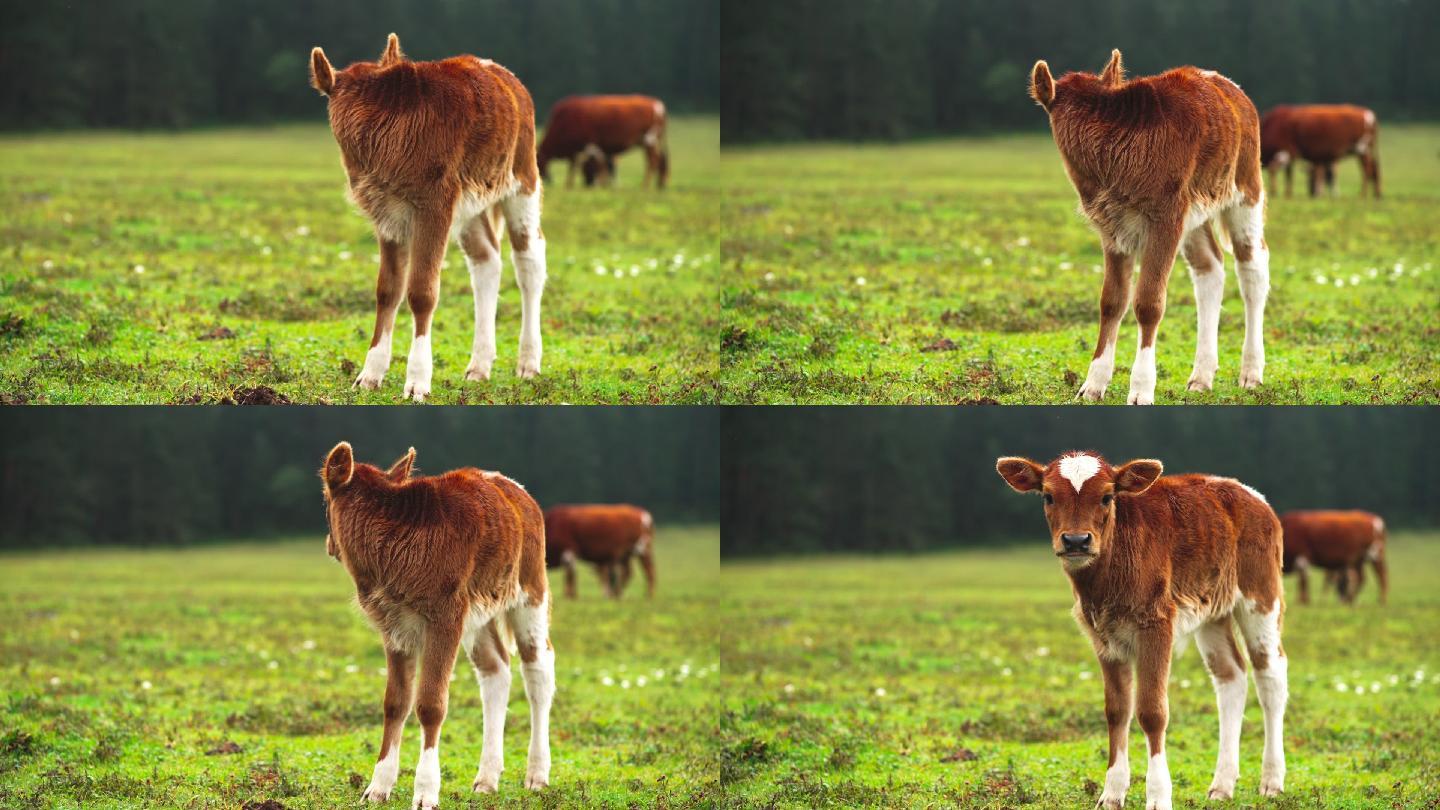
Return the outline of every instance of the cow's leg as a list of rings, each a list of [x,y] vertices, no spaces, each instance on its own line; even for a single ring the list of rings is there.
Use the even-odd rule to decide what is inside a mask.
[[[627,555],[617,566],[619,573],[619,577],[618,590],[622,593],[626,589],[633,575],[633,555]]]
[[[1308,166],[1308,176],[1309,190],[1311,198],[1317,198],[1319,195],[1319,188],[1321,173],[1318,164],[1310,163]]]
[[[1293,160],[1287,160],[1285,167],[1285,181],[1286,189],[1285,196],[1289,198],[1293,197],[1293,171],[1294,165]]]
[[[1388,569],[1384,554],[1384,547],[1372,545],[1368,555],[1377,579],[1379,591],[1379,603],[1383,605],[1387,603],[1388,593]]]
[[[414,333],[407,366],[407,379],[403,395],[420,403],[430,394],[432,373],[431,322],[438,302],[441,275],[453,210],[447,206],[442,212],[430,211],[417,213],[413,221],[410,248],[410,272],[408,282],[408,298],[414,321]]]
[[[1330,163],[1325,165],[1325,180],[1328,196],[1332,198],[1336,197],[1335,176],[1335,163]]]
[[[566,189],[572,189],[575,175],[580,158],[579,154],[571,156],[567,163],[568,165],[565,184]]]
[[[1184,241],[1183,254],[1189,267],[1195,294],[1197,314],[1197,342],[1194,364],[1187,388],[1193,391],[1210,391],[1218,365],[1218,328],[1223,297],[1225,277],[1222,254],[1211,227],[1208,223],[1192,231]]]
[[[464,379],[475,381],[489,380],[496,352],[495,321],[502,267],[499,236],[500,212],[496,207],[473,218],[465,225],[460,235],[460,244],[466,256],[474,295],[475,331],[470,361]]]
[[[1296,572],[1298,583],[1299,593],[1299,597],[1301,604],[1309,604],[1308,574],[1310,566],[1309,559],[1302,556],[1296,559]]]
[[[426,627],[416,706],[416,712],[422,727],[422,747],[415,774],[412,810],[431,810],[438,805],[441,774],[439,764],[438,744],[442,724],[447,711],[449,682],[460,643],[465,614],[457,611],[454,615],[432,619]]]
[[[1159,326],[1165,310],[1168,281],[1175,260],[1184,227],[1178,218],[1170,222],[1153,224],[1148,233],[1135,294],[1134,308],[1139,328],[1136,357],[1132,366],[1128,404],[1153,405],[1156,380],[1156,343]]]
[[[532,378],[540,373],[542,350],[540,319],[541,299],[546,278],[546,243],[541,226],[541,189],[538,185],[532,193],[517,192],[501,204],[509,233],[517,281],[521,294],[521,327],[517,373],[522,378]]]
[[[1281,626],[1284,601],[1278,597],[1266,606],[1243,598],[1235,614],[1249,652],[1264,722],[1265,734],[1260,791],[1262,795],[1277,795],[1283,792],[1286,767],[1283,748],[1283,721],[1288,692],[1288,662],[1281,641]]]
[[[476,628],[472,638],[467,639],[465,646],[474,669],[481,693],[483,718],[483,737],[480,764],[471,789],[476,792],[493,792],[497,790],[503,767],[503,740],[509,694],[512,679],[509,653],[495,621],[491,620],[482,627]]]
[[[607,564],[606,569],[610,595],[617,600],[621,599],[623,585],[621,580],[622,576],[622,563],[618,561],[613,561]]]
[[[1229,800],[1233,796],[1239,773],[1239,741],[1248,686],[1244,661],[1236,644],[1230,616],[1202,626],[1196,633],[1196,642],[1211,678],[1216,694],[1219,722],[1219,741],[1215,774],[1207,796],[1211,799]]]
[[[1265,361],[1263,340],[1264,312],[1270,285],[1268,247],[1264,238],[1264,198],[1251,205],[1241,203],[1223,211],[1223,220],[1229,234],[1237,261],[1237,273],[1241,295],[1245,310],[1245,331],[1239,383],[1243,388],[1253,388],[1262,384]]]
[[[1129,305],[1133,264],[1133,257],[1120,251],[1116,246],[1108,244],[1104,246],[1105,274],[1101,290],[1099,331],[1096,345],[1085,381],[1076,397],[1094,401],[1101,401],[1113,375],[1115,352],[1119,326]]]
[[[386,672],[387,682],[383,705],[383,730],[379,758],[374,768],[371,781],[363,795],[363,799],[370,802],[381,803],[387,801],[398,778],[403,728],[411,709],[415,660],[412,654],[391,649],[387,646],[386,652],[387,662]]]
[[[354,386],[373,390],[380,386],[391,362],[393,328],[397,312],[406,283],[406,245],[401,242],[387,239],[377,234],[380,254],[380,262],[376,286],[376,317],[370,346],[362,369],[354,382]]]
[[[546,787],[549,783],[551,765],[548,728],[551,705],[555,688],[554,653],[548,634],[550,608],[548,592],[537,603],[527,602],[509,610],[509,620],[515,634],[516,646],[522,661],[521,670],[531,718],[531,731],[525,787],[536,790]]]
[[[1108,728],[1109,758],[1103,791],[1096,806],[1105,810],[1118,810],[1123,807],[1130,782],[1130,769],[1128,755],[1128,740],[1130,723],[1133,710],[1133,664],[1128,661],[1115,662],[1101,658],[1100,663],[1105,687],[1105,714]]]
[[[647,598],[653,598],[655,590],[656,578],[653,556],[653,541],[647,539],[644,543],[643,547],[638,553],[639,562],[646,579]]]
[[[574,552],[568,550],[562,553],[562,561],[565,571],[565,590],[567,598],[574,599],[578,596],[576,564],[576,560]]]
[[[1171,810],[1171,783],[1166,756],[1165,735],[1168,719],[1168,700],[1167,687],[1172,651],[1172,629],[1167,626],[1144,628],[1139,632],[1137,663],[1137,719],[1146,736],[1149,760],[1146,781],[1146,810]]]

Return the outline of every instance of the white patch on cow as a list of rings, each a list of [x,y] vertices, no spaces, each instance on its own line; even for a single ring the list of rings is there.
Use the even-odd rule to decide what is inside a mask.
[[[407,364],[407,379],[403,394],[406,398],[413,398],[415,402],[423,402],[431,391],[432,359],[429,333],[422,335],[414,335]]]
[[[525,787],[536,790],[546,787],[549,783],[551,760],[549,741],[549,720],[555,685],[554,652],[548,642],[548,627],[550,611],[548,591],[536,605],[519,605],[509,613],[515,634],[522,644],[534,650],[534,661],[522,661],[521,671],[531,716],[531,733]]]
[[[413,208],[404,200],[387,197],[380,203],[375,211],[369,212],[378,234],[387,241],[403,243],[408,241],[413,215]]]
[[[1093,456],[1081,453],[1060,458],[1058,473],[1070,482],[1078,494],[1084,483],[1100,471],[1100,461]]]
[[[519,377],[527,379],[538,375],[541,369],[542,349],[540,318],[541,299],[547,275],[546,243],[541,230],[541,193],[538,187],[532,194],[517,193],[503,200],[501,204],[511,234],[512,244],[512,256],[517,282],[521,292],[521,325],[517,371]],[[515,234],[524,234],[526,243],[524,250],[514,249]]]
[[[471,279],[474,309],[475,325],[471,357],[464,378],[473,381],[489,380],[496,355],[495,321],[500,283],[503,266],[499,250],[497,245],[493,250],[487,248],[484,254],[477,258],[466,253],[466,260]]]
[[[1146,810],[1171,810],[1172,806],[1171,793],[1171,783],[1165,751],[1161,750],[1150,758],[1146,778]]]
[[[438,805],[441,774],[439,765],[438,746],[422,749],[415,773],[413,808],[417,810],[430,810]]]
[[[389,603],[384,603],[377,608],[383,612],[378,618],[366,611],[366,617],[379,632],[386,649],[413,655],[418,654],[422,647],[426,624],[423,618],[410,609]]]
[[[1279,150],[1275,155],[1273,159],[1278,167],[1283,167],[1291,163],[1292,157],[1288,150]]]
[[[398,778],[400,759],[399,745],[395,745],[386,751],[384,755],[375,765],[370,783],[363,795],[364,800],[376,803],[386,802]]]
[[[1262,383],[1265,360],[1263,342],[1264,310],[1269,290],[1269,253],[1264,241],[1264,193],[1254,205],[1241,202],[1222,212],[1223,222],[1238,253],[1247,248],[1250,254],[1247,260],[1237,262],[1237,272],[1242,300],[1245,306],[1245,334],[1242,353],[1240,384],[1244,388],[1254,388]]]
[[[1147,405],[1153,404],[1156,379],[1155,345],[1147,346],[1137,346],[1137,352],[1132,366],[1128,404]]]
[[[1094,401],[1101,401],[1113,376],[1115,351],[1115,340],[1111,339],[1104,345],[1100,356],[1093,358],[1088,370],[1086,379],[1076,397]]]
[[[1242,600],[1235,615],[1252,658],[1257,693],[1262,710],[1265,734],[1260,791],[1263,796],[1277,795],[1283,791],[1286,768],[1283,747],[1283,722],[1286,703],[1288,699],[1288,660],[1282,653],[1278,601],[1262,607],[1253,599]],[[1263,657],[1263,668],[1256,662],[1257,654]]]
[[[375,345],[368,350],[363,369],[355,381],[355,385],[365,389],[373,390],[379,388],[391,362],[392,340],[392,332],[389,328],[381,332],[380,338]]]
[[[464,228],[472,219],[485,213],[503,198],[510,196],[518,192],[520,188],[520,182],[512,174],[511,183],[507,186],[489,193],[482,193],[468,190],[462,193],[456,202],[452,215],[450,230],[451,241],[458,240]]]
[[[1233,634],[1230,621],[1207,624],[1196,636],[1197,645],[1206,662],[1215,691],[1219,716],[1219,740],[1216,770],[1209,793],[1209,799],[1232,799],[1239,772],[1239,739],[1248,684],[1242,662],[1235,661],[1232,649]],[[1213,659],[1229,666],[1220,666],[1220,671],[1229,675],[1229,679],[1221,680],[1210,665]]]
[[[1218,327],[1224,292],[1225,276],[1223,262],[1202,267],[1192,263],[1190,269],[1197,310],[1197,337],[1196,350],[1191,376],[1187,384],[1189,390],[1207,391],[1213,387],[1214,376],[1218,367]],[[1193,239],[1206,241],[1203,232],[1187,238],[1186,260],[1189,264],[1192,256],[1207,255],[1211,252],[1207,246],[1203,248],[1188,240]]]
[[[1104,787],[1103,791],[1099,799],[1098,806],[1106,808],[1118,808],[1123,807],[1126,794],[1128,790],[1131,776],[1128,755],[1128,746],[1123,746],[1116,753],[1116,759],[1106,772]]]
[[[475,792],[493,792],[497,790],[503,767],[503,738],[512,676],[508,662],[504,666],[488,674],[475,671],[482,697],[483,733],[481,758],[472,788]]]

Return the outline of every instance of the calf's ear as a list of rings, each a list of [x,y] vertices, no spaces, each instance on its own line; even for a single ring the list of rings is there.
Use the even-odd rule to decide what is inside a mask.
[[[1161,475],[1164,467],[1160,461],[1152,459],[1141,459],[1132,461],[1116,469],[1114,475],[1114,485],[1117,493],[1128,494],[1139,494],[1148,489]]]
[[[403,483],[410,479],[416,454],[415,447],[410,447],[406,454],[397,460],[387,471],[386,475],[394,483]]]
[[[329,96],[334,86],[334,72],[332,67],[321,48],[315,46],[312,50],[311,59],[311,85],[323,95]]]
[[[386,47],[379,61],[380,67],[387,67],[404,61],[404,55],[400,47],[398,36],[394,33],[390,33],[387,39]]]
[[[327,456],[323,472],[324,480],[327,486],[332,489],[347,484],[353,475],[354,463],[352,447],[347,443],[342,441],[333,448]]]
[[[1018,492],[1028,492],[1040,490],[1043,482],[1044,468],[1040,465],[1028,459],[1020,457],[1002,457],[997,460],[996,469],[999,474],[1011,488]]]
[[[1118,49],[1113,49],[1109,61],[1102,71],[1100,78],[1102,82],[1109,87],[1118,87],[1124,84],[1124,70],[1121,53]]]
[[[1039,105],[1049,111],[1054,100],[1055,94],[1055,84],[1047,64],[1044,60],[1039,60],[1034,65],[1030,79],[1029,94]]]

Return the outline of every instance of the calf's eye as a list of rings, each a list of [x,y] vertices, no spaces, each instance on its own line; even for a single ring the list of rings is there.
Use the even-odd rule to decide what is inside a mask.
[[[1107,494],[1102,497],[1102,506],[1109,507],[1113,500],[1113,495]]]

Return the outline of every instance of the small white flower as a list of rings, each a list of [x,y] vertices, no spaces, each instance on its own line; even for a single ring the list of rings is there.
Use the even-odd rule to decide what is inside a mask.
[[[687,662],[682,664],[679,671],[683,675],[688,675],[691,670],[691,665]]]
[[[597,265],[594,269],[595,275],[603,276],[607,274],[608,272],[607,268],[602,265]]]
[[[379,667],[376,671],[379,676],[383,677],[387,676],[387,669],[384,667]]]
[[[76,630],[73,629],[69,631],[69,636],[72,641],[78,641],[80,638],[80,633]]]
[[[631,683],[629,679],[625,679],[620,682],[621,689],[628,689],[631,687]]]
[[[310,228],[305,225],[301,225],[296,228],[295,233],[299,236],[308,236],[310,233]]]
[[[1006,667],[1002,669],[1002,675],[1008,677],[1013,675],[1013,671],[1010,667]]]
[[[773,282],[775,279],[775,274],[772,272],[766,272],[763,279],[767,282]]]
[[[1328,278],[1324,275],[1319,275],[1317,274],[1314,278],[1315,283],[1322,285],[1328,284]]]
[[[874,691],[874,696],[882,698],[886,696],[887,692],[883,687],[877,687]]]
[[[142,690],[149,690],[152,688],[152,684],[149,680],[144,680],[140,685]]]
[[[642,675],[637,677],[635,683],[637,687],[643,687],[647,685],[648,681],[647,677]]]
[[[46,270],[53,269],[54,265],[54,261],[47,259],[42,262],[42,268]]]
[[[268,659],[270,657],[267,650],[261,650],[258,654],[260,658],[264,659]]]
[[[814,646],[814,641],[811,637],[807,636],[802,639],[803,645],[808,648]]]
[[[783,690],[785,694],[793,694],[795,691],[795,687],[792,683],[788,683],[784,685]]]
[[[613,271],[613,277],[619,279],[617,278],[622,278],[624,274],[623,270],[617,267]]]
[[[607,676],[602,677],[601,682],[603,686],[610,687],[614,685],[614,681],[612,677],[607,675]]]
[[[1064,261],[1059,264],[1059,268],[1063,271],[1067,271],[1073,269],[1073,264],[1068,261]]]
[[[62,220],[67,224],[73,223],[73,215],[69,212],[64,212],[62,215]]]
[[[1020,247],[1024,247],[1029,246],[1030,242],[1029,238],[1025,236],[1021,236],[1016,240],[1016,245]]]
[[[347,261],[351,259],[353,254],[348,250],[343,250],[338,253],[338,259],[342,261]]]
[[[1093,673],[1087,670],[1082,670],[1079,674],[1079,680],[1089,680],[1093,677]]]
[[[1191,688],[1192,682],[1188,679],[1182,679],[1180,682],[1180,687],[1183,689],[1187,689]]]
[[[1040,657],[1044,657],[1050,655],[1050,649],[1046,646],[1042,646],[1036,649],[1035,654]]]
[[[353,663],[346,666],[345,669],[346,673],[351,674],[356,674],[359,670],[359,666]]]
[[[272,660],[267,663],[267,668],[273,670],[278,669],[279,664],[277,660]]]
[[[257,234],[251,237],[252,243],[258,245],[263,241],[260,235]]]
[[[1360,282],[1360,276],[1357,274],[1352,274],[1349,279],[1350,286],[1357,286]]]
[[[1096,273],[1100,273],[1103,269],[1101,265],[1096,264],[1091,266],[1092,272]]]
[[[630,276],[634,277],[639,275],[640,271],[640,267],[632,265],[629,270]]]
[[[794,234],[794,230],[793,225],[787,224],[783,227],[783,231],[786,236],[790,236]]]
[[[52,676],[49,681],[51,686],[59,686],[62,680],[57,676]]]
[[[1336,278],[1334,281],[1334,286],[1337,288],[1342,288],[1345,286],[1345,282],[1343,278]]]
[[[865,286],[867,282],[865,277],[861,276],[855,278],[855,284],[859,286]]]
[[[261,248],[261,254],[267,256],[272,254],[272,248],[268,245],[266,245]]]
[[[1370,689],[1371,693],[1378,693],[1381,688],[1381,684],[1378,682],[1371,682]]]
[[[993,266],[993,258],[987,256],[982,259],[982,265],[986,267]]]
[[[316,648],[316,642],[312,639],[306,639],[301,645],[304,650],[312,650]]]
[[[1342,692],[1348,692],[1348,686],[1345,682],[1337,681],[1335,685],[1336,690]]]
[[[1372,267],[1367,270],[1367,275],[1371,278],[1376,278],[1379,272],[1377,268]]]
[[[666,673],[664,669],[657,669],[653,671],[654,677],[659,680],[664,678]]]
[[[142,274],[145,272],[145,268],[143,264],[135,264],[133,269],[136,274]]]

